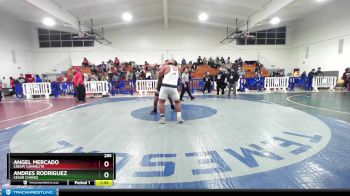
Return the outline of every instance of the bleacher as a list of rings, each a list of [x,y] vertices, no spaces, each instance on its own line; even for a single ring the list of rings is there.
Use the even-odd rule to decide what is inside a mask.
[[[209,67],[204,65],[205,66],[199,66],[195,72],[194,71],[193,77],[196,78],[203,78],[206,73],[209,72],[210,72],[211,75],[217,75],[219,72],[219,70],[214,68]]]
[[[209,67],[204,65],[205,66],[199,66],[195,72],[193,76],[195,77],[193,78],[203,78],[206,72],[210,72],[213,76],[217,75],[219,72],[219,70],[214,68]],[[256,63],[252,64],[244,64],[242,68],[243,68],[244,71],[245,69],[246,75],[243,77],[248,78],[254,78],[255,76]],[[261,71],[262,73],[262,77],[269,77],[270,75],[269,71],[265,68],[263,67]]]

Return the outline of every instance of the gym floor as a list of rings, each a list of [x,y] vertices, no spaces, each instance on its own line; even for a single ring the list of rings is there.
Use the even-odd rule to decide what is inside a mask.
[[[29,101],[6,101],[0,104],[0,162],[5,163],[7,152],[18,153],[22,152],[45,153],[112,152],[117,154],[117,174],[115,184],[110,188],[137,189],[350,189],[350,104],[350,92],[321,92],[319,93],[304,93],[282,94],[283,93],[239,95],[237,99],[230,99],[226,97],[200,96],[194,101],[187,99],[183,103],[183,117],[186,122],[182,125],[176,124],[176,114],[166,107],[167,125],[158,124],[159,115],[149,115],[152,108],[153,97],[130,97],[91,99],[85,105],[77,105],[73,99],[64,98],[60,99]],[[6,164],[0,164],[0,172],[1,184],[6,184]]]

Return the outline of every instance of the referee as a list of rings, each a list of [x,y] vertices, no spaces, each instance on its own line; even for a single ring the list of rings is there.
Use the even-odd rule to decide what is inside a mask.
[[[180,98],[181,101],[185,101],[183,99],[183,97],[185,93],[185,91],[188,93],[191,98],[192,101],[193,99],[194,101],[195,97],[193,97],[191,93],[189,84],[190,80],[190,77],[189,70],[187,67],[184,72],[181,76],[182,86],[182,92]]]

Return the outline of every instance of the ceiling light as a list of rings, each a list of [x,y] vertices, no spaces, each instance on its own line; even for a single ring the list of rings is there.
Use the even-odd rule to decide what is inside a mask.
[[[133,16],[129,13],[127,12],[122,15],[122,19],[127,22],[131,21],[133,18]]]
[[[209,16],[205,13],[201,13],[198,17],[200,21],[204,21],[208,20]]]
[[[43,20],[43,24],[47,26],[54,26],[56,24],[55,20],[54,20],[51,18],[46,18]]]
[[[271,19],[270,22],[272,25],[276,25],[280,23],[281,20],[279,19],[281,18],[275,17]]]

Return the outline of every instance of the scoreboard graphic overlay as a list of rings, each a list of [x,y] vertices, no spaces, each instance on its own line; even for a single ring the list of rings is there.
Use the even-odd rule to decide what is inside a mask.
[[[116,168],[115,167],[115,154],[111,153],[96,154],[92,153],[86,154],[27,154],[11,153],[7,155],[7,177],[11,185],[49,185],[97,186],[113,186],[113,182],[115,179]]]

